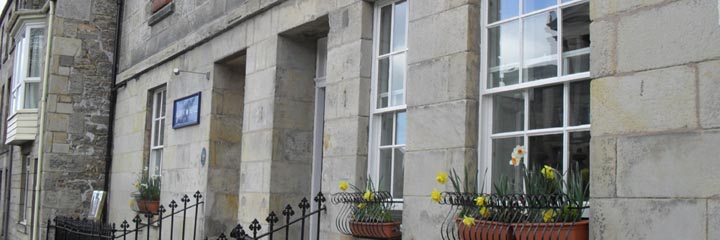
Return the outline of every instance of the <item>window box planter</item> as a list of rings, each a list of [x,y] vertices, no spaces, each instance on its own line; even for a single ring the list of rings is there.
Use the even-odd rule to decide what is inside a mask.
[[[515,232],[516,239],[520,240],[529,239],[546,240],[555,239],[578,240],[589,240],[589,220],[583,220],[578,222],[568,223],[521,223],[511,224]]]
[[[401,222],[386,222],[382,223],[368,222],[364,222],[350,221],[349,225],[352,235],[359,237],[362,237],[378,239],[395,239],[401,237],[401,233],[400,228]]]
[[[155,215],[158,213],[159,205],[159,201],[155,200],[143,200],[137,199],[136,202],[138,206],[140,214],[141,213],[149,213]]]
[[[458,231],[459,238],[462,240],[489,239],[498,240],[513,240],[513,229],[511,224],[507,223],[490,221],[480,220],[475,220],[475,224],[472,226],[467,226],[463,223],[461,218],[456,218],[456,224]]]

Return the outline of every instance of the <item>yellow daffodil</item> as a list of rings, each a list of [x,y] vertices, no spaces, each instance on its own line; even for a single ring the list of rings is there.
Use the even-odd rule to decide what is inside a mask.
[[[487,197],[483,197],[481,196],[476,198],[475,197],[475,202],[477,206],[482,206],[484,207],[488,201]]]
[[[550,209],[551,210],[547,210],[543,211],[542,216],[543,214],[543,220],[544,222],[548,222],[552,220],[557,214],[554,210]]]
[[[346,191],[347,190],[349,186],[348,182],[344,181],[340,181],[339,183],[339,187],[342,191]]]
[[[437,188],[436,188],[432,190],[431,195],[431,199],[435,202],[439,203],[441,199],[441,194],[438,190]]]
[[[444,172],[439,172],[436,177],[436,181],[441,184],[445,184],[447,182],[448,178],[448,174]]]
[[[545,176],[546,178],[551,180],[555,178],[555,169],[554,169],[546,164],[541,171],[541,174]]]
[[[462,221],[464,225],[468,226],[469,227],[475,224],[475,219],[471,217],[467,216],[464,216]]]
[[[512,152],[513,157],[522,158],[527,154],[527,152],[524,146],[517,145],[513,150],[513,154]]]
[[[374,195],[370,190],[366,190],[366,191],[363,196],[363,200],[364,199],[368,201],[370,201],[374,200],[375,196]]]
[[[484,207],[482,207],[479,212],[481,216],[486,218],[490,216],[490,210],[488,208]]]
[[[132,185],[136,188],[138,188],[140,185],[141,184],[137,181]]]
[[[357,205],[357,208],[359,209],[363,209],[367,206],[366,205],[365,203],[361,203]]]
[[[129,205],[132,209],[135,205],[135,201],[134,200],[130,200],[129,203]]]
[[[520,164],[521,160],[520,158],[513,155],[510,160],[509,164],[513,166],[518,166]]]

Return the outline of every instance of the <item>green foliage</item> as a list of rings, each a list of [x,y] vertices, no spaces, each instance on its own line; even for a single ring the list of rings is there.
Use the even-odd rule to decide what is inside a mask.
[[[149,177],[148,174],[143,174],[139,176],[138,180],[135,184],[135,186],[138,190],[139,194],[139,200],[159,201],[160,199],[161,186],[161,182],[160,178],[156,177]]]
[[[393,222],[390,212],[390,208],[392,203],[384,200],[392,200],[390,199],[378,199],[376,189],[372,179],[369,175],[366,183],[365,190],[362,190],[353,184],[349,184],[350,188],[355,192],[363,195],[363,200],[357,205],[353,207],[352,220],[360,222]]]

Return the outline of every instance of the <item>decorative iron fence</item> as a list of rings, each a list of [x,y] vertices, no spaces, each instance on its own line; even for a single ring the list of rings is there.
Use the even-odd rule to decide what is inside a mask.
[[[400,202],[394,201],[392,195],[388,192],[343,192],[333,194],[330,201],[335,205],[342,205],[336,218],[336,224],[338,231],[344,234],[359,237],[379,239],[401,239],[401,223],[398,216],[394,216],[392,209],[393,205]]]
[[[584,240],[588,239],[588,220],[583,217],[583,213],[588,207],[584,201],[574,201],[564,194],[540,195],[514,194],[508,195],[480,194],[444,192],[440,204],[451,206],[440,230],[443,240],[454,240],[459,239],[468,240]]]
[[[124,221],[118,226],[114,224],[106,224],[84,219],[57,216],[53,221],[48,220],[47,239],[52,236],[56,240],[89,240],[132,239],[136,240],[143,239],[155,239],[155,235],[151,237],[151,226],[157,227],[157,234],[156,239],[186,239],[186,230],[191,231],[184,220],[177,226],[176,216],[187,220],[187,211],[194,212],[192,228],[192,240],[197,239],[197,226],[198,210],[204,203],[202,196],[199,191],[193,195],[194,203],[190,204],[191,198],[186,195],[181,199],[182,207],[174,200],[168,205],[170,212],[166,215],[168,211],[164,206],[160,205],[156,216],[149,213],[142,214],[146,219],[145,223],[141,216],[137,215],[130,222]],[[291,218],[296,215],[295,209],[289,204],[281,211],[284,221],[284,225],[276,226],[281,218],[273,211],[264,219],[268,229],[263,234],[260,220],[254,218],[247,231],[239,224],[226,236],[223,232],[215,239],[220,240],[234,239],[239,240],[274,239],[276,234],[284,235],[285,239],[290,239],[291,227],[299,225],[299,236],[292,239],[306,240],[306,224],[312,216],[317,216],[316,232],[320,232],[321,212],[326,212],[326,198],[322,193],[318,193],[313,199],[318,209],[310,212],[311,203],[304,197],[297,206],[300,215],[293,219]],[[163,236],[163,227],[169,227],[169,234]],[[179,236],[175,235],[176,230],[180,232]],[[201,239],[209,240],[208,236]],[[316,234],[318,240],[320,236]]]

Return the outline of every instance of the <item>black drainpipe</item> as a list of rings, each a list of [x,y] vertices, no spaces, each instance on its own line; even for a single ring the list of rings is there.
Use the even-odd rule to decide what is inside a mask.
[[[117,88],[116,84],[119,62],[120,43],[122,26],[122,20],[124,4],[124,0],[117,0],[117,7],[116,30],[112,72],[111,85],[108,127],[108,134],[106,152],[105,180],[104,189],[106,192],[106,200],[104,204],[102,218],[104,223],[108,221],[108,202],[110,191],[110,176],[112,165],[112,155],[114,138],[113,134],[114,126],[115,109],[117,94]]]
[[[11,186],[12,169],[14,152],[14,146],[9,146],[9,157],[8,159],[9,163],[8,170],[5,177],[7,180],[5,185],[6,185],[5,191],[7,192],[7,196],[5,201],[4,212],[3,232],[5,240],[9,240],[9,229],[8,231],[9,223],[9,218],[10,214],[9,212],[10,206],[11,192],[12,192],[10,188]]]

